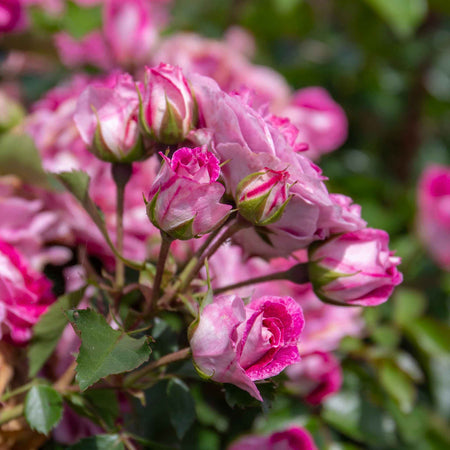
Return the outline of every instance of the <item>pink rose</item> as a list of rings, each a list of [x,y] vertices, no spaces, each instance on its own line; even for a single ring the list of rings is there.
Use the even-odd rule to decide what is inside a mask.
[[[432,165],[426,169],[422,175],[418,188],[418,230],[419,234],[435,261],[445,270],[450,270],[450,166],[446,166]]]
[[[318,87],[309,87],[297,91],[292,98],[291,103],[288,107],[282,110],[280,114],[288,117],[296,125],[300,132],[300,140],[309,144],[309,149],[306,153],[311,159],[318,159],[322,154],[330,152],[337,149],[346,140],[348,125],[346,116],[341,106],[336,103],[325,89]]]
[[[309,273],[315,292],[323,301],[336,304],[374,306],[387,301],[395,286],[402,282],[402,274],[395,268],[400,262],[400,258],[394,256],[388,247],[389,236],[385,231],[369,228],[357,231],[335,236],[322,243],[315,244],[309,248]]]
[[[294,250],[304,248],[314,241],[325,239],[333,232],[353,231],[361,227],[361,221],[348,220],[341,211],[341,206],[331,198],[323,182],[324,178],[321,174],[321,170],[306,157],[296,152],[292,145],[295,140],[295,133],[281,121],[274,121],[273,116],[266,118],[246,104],[243,98],[236,95],[231,96],[220,90],[212,80],[198,76],[192,76],[193,87],[199,107],[201,125],[213,131],[211,146],[221,162],[227,161],[222,170],[227,190],[236,200],[236,191],[239,183],[249,175],[267,168],[273,171],[286,173],[285,178],[290,187],[289,192],[290,199],[281,216],[277,221],[264,227],[246,229],[234,236],[234,241],[243,246],[248,254],[267,257],[286,256]]]
[[[241,298],[235,295],[226,295],[218,297],[201,312],[198,324],[190,340],[194,362],[200,373],[218,382],[231,383],[245,390],[258,400],[263,401],[254,381],[276,376],[290,364],[297,362],[300,358],[297,346],[304,323],[302,311],[299,305],[290,297],[276,297],[268,296],[253,300],[246,306]]]
[[[25,25],[25,14],[23,6],[20,0],[0,0],[0,35],[3,33],[7,33],[15,31],[20,31]]]
[[[285,382],[286,387],[294,394],[304,397],[305,401],[313,405],[319,404],[326,398],[339,390],[342,384],[342,370],[338,360],[331,353],[317,352],[303,355],[301,361],[288,367],[285,372],[289,380]]]
[[[179,143],[185,139],[189,132],[196,124],[196,105],[189,85],[180,68],[161,63],[157,68],[146,68],[145,77],[145,86],[142,95],[142,102],[140,116],[140,122],[143,129],[150,137],[158,142],[169,145]]]
[[[90,150],[100,159],[111,162],[131,162],[143,158],[144,152],[137,124],[138,106],[139,102],[135,84],[131,76],[127,74],[122,74],[117,76],[114,87],[93,85],[89,86],[79,97],[74,119],[81,137]]]
[[[55,301],[51,288],[51,283],[45,276],[31,269],[19,253],[10,245],[0,239],[0,339],[6,338],[17,345],[27,344],[32,335],[32,327],[38,322],[41,315],[45,313],[49,305]]]
[[[104,33],[106,41],[116,62],[121,66],[127,68],[131,68],[138,67],[148,62],[150,55],[158,37],[158,33],[156,17],[153,16],[151,8],[151,2],[144,0],[107,0],[105,3],[104,14]]]
[[[223,185],[217,181],[220,173],[219,162],[212,153],[208,152],[203,148],[196,148],[181,148],[174,153],[172,159],[163,156],[165,161],[150,190],[147,212],[150,219],[153,224],[176,239],[190,239],[208,233],[223,221],[232,206],[219,203],[224,191]]]
[[[296,426],[286,430],[273,433],[270,435],[263,436],[253,435],[243,437],[239,439],[228,448],[228,450],[276,450],[280,449],[287,450],[318,450],[309,432],[302,428]]]

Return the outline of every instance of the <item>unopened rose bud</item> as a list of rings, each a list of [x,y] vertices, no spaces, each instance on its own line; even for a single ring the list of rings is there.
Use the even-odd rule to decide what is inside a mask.
[[[146,68],[145,81],[145,86],[141,101],[139,118],[142,130],[154,140],[160,143],[170,145],[182,142],[196,124],[197,110],[193,95],[187,81],[183,75],[181,69],[167,64],[161,64],[155,68]]]
[[[338,235],[320,243],[311,245],[309,251],[309,275],[316,295],[322,300],[328,303],[343,305],[375,306],[388,300],[395,286],[402,282],[402,274],[395,268],[400,262],[400,258],[394,256],[388,247],[389,235],[384,231],[376,229],[367,228],[357,231]]]
[[[224,186],[217,181],[220,171],[219,162],[212,153],[208,152],[203,148],[197,148],[181,148],[174,153],[172,159],[164,157],[165,161],[152,186],[149,197],[151,199],[147,206],[147,213],[152,223],[175,239],[185,240],[198,237],[211,231],[223,221],[232,207],[219,202],[225,190]]]
[[[254,173],[247,176],[238,184],[236,192],[236,202],[240,213],[245,219],[258,226],[264,226],[275,222],[280,219],[286,206],[292,197],[288,195],[290,186],[288,183],[289,172],[285,171],[276,171],[266,168],[263,171]]]
[[[117,163],[124,163],[136,161],[144,158],[145,154],[138,128],[137,118],[139,101],[135,85],[131,76],[127,74],[120,74],[117,79],[114,87],[90,86],[80,95],[78,102],[74,120],[82,138],[89,150],[102,160]]]

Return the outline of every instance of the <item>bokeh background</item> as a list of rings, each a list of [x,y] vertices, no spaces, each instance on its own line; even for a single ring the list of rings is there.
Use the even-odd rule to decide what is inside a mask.
[[[256,431],[271,431],[288,422],[301,422],[311,431],[320,448],[349,450],[357,448],[439,450],[450,448],[450,320],[450,275],[433,262],[419,238],[417,215],[417,185],[423,169],[432,163],[450,166],[450,2],[446,0],[178,0],[173,3],[171,20],[165,34],[184,29],[220,40],[231,25],[239,25],[254,35],[256,46],[255,63],[270,66],[283,74],[294,89],[310,86],[324,86],[344,109],[349,121],[349,136],[342,148],[322,157],[319,163],[329,180],[330,191],[347,194],[362,206],[362,215],[372,227],[386,229],[391,237],[391,246],[402,259],[403,284],[397,288],[392,299],[380,307],[365,310],[366,338],[344,338],[338,353],[344,369],[344,385],[340,392],[318,407],[312,407],[286,396],[278,396],[269,409],[262,411],[260,407],[209,409],[201,391],[193,392],[198,402],[198,425],[186,435],[183,448],[210,449],[221,448],[228,443],[228,438],[252,427]],[[88,13],[70,1],[63,17],[54,18],[37,9],[31,14],[38,33],[34,35],[32,49],[26,35],[3,38],[1,58],[6,57],[6,50],[27,45],[26,50],[44,56],[46,63],[37,57],[15,71],[1,69],[2,86],[20,80],[24,104],[30,104],[68,75],[68,70],[57,62],[55,50],[48,43],[53,32],[63,28],[79,38],[101,23],[100,8],[91,8]],[[154,439],[164,427],[164,413],[148,409],[143,412],[147,436]],[[158,402],[160,392],[156,389],[148,394],[148,404]],[[228,394],[231,405],[236,392]]]

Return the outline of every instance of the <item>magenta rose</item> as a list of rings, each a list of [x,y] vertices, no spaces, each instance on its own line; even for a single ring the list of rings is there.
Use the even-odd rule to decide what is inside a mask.
[[[0,34],[12,32],[16,31],[20,31],[24,26],[26,21],[24,8],[22,2],[19,0],[0,0]]]
[[[238,440],[229,447],[228,450],[274,450],[278,449],[289,450],[318,450],[309,432],[303,428],[295,426],[291,428],[264,436],[252,435],[243,437]]]
[[[422,240],[425,244],[434,259],[440,266],[446,270],[450,270],[450,166],[446,166],[432,165],[425,170],[421,178],[418,188],[418,231]]]
[[[174,153],[172,159],[162,155],[165,160],[150,190],[147,208],[147,214],[154,225],[175,239],[190,239],[208,233],[222,222],[232,207],[219,202],[224,192],[224,186],[217,181],[220,173],[220,168],[218,160],[214,155],[203,148],[196,148],[181,148]]]
[[[288,380],[284,384],[291,392],[304,398],[306,402],[315,405],[319,404],[326,398],[339,390],[342,384],[342,370],[338,360],[330,353],[321,352],[317,351],[303,356],[301,361],[288,367],[286,373]]]
[[[218,297],[201,312],[198,324],[190,339],[193,358],[196,366],[201,374],[217,382],[233,384],[248,392],[262,402],[262,398],[254,382],[277,375],[289,365],[299,361],[298,343],[304,323],[301,307],[290,297],[280,297],[268,296],[253,300],[247,306],[237,295],[224,295]]]
[[[55,300],[51,290],[51,283],[45,276],[31,269],[19,253],[10,245],[0,239],[0,339],[6,339],[17,345],[27,344],[32,335],[32,328],[38,321],[40,317]]]
[[[392,293],[395,286],[401,283],[402,275],[396,267],[400,262],[400,258],[394,256],[388,247],[389,237],[385,231],[376,229],[367,228],[357,231],[338,235],[323,242],[312,245],[309,250],[309,273],[316,295],[325,302],[336,304],[374,306],[386,301]]]

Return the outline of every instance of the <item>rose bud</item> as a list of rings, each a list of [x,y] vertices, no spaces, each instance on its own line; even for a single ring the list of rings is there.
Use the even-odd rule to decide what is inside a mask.
[[[172,145],[183,141],[196,124],[197,110],[192,92],[180,68],[161,63],[157,68],[146,68],[145,77],[145,85],[140,104],[140,111],[139,118],[142,129],[154,140],[163,144]]]
[[[288,194],[289,188],[288,182],[289,173],[286,171],[277,171],[266,168],[262,171],[254,173],[247,176],[238,184],[236,192],[236,201],[240,214],[249,221],[258,226],[264,226],[276,222],[281,216],[287,204],[291,198]]]
[[[143,159],[145,154],[138,128],[137,119],[139,101],[135,85],[131,76],[127,74],[122,74],[118,76],[114,87],[92,85],[87,87],[79,97],[74,118],[75,123],[83,140],[91,152],[104,161],[125,163]]]
[[[33,270],[25,259],[10,245],[0,239],[0,340],[6,339],[17,345],[27,344],[32,335],[32,327],[38,322],[40,317],[55,300],[51,290],[51,282],[43,275]]]
[[[225,189],[222,184],[217,181],[220,173],[219,162],[215,156],[203,148],[181,148],[174,153],[171,160],[162,155],[165,160],[153,184],[149,195],[150,201],[147,205],[147,213],[152,223],[175,239],[185,240],[198,237],[209,232],[221,223],[227,216],[232,206],[219,203]]]
[[[230,446],[227,450],[300,450],[318,450],[309,432],[303,428],[295,426],[286,430],[276,432],[269,435],[265,435],[261,436],[255,435],[244,436]]]
[[[338,360],[334,357],[332,353],[327,353],[320,351],[302,355],[302,360],[298,363],[289,366],[286,370],[286,374],[288,378],[285,384],[289,391],[299,396],[304,397],[305,401],[313,405],[318,405],[326,398],[339,390],[342,384],[342,370]]]
[[[218,297],[201,312],[198,323],[191,336],[190,343],[195,365],[200,374],[217,382],[234,384],[262,402],[262,398],[254,382],[277,375],[287,366],[300,360],[299,352],[297,347],[304,323],[301,307],[290,297],[267,296],[256,299],[245,305],[242,299],[235,295],[224,295]]]
[[[309,275],[316,295],[325,302],[340,305],[376,306],[388,300],[395,286],[402,282],[402,274],[395,268],[401,261],[399,257],[395,257],[388,247],[389,237],[385,231],[376,229],[367,228],[357,231],[338,235],[325,241],[311,245],[309,249]]]

